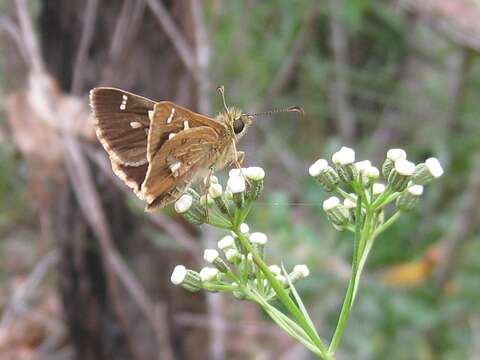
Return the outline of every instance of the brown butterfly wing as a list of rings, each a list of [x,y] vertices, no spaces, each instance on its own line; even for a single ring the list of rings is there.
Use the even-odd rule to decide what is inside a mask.
[[[114,160],[111,160],[112,168],[114,172],[126,185],[130,187],[139,198],[143,199],[143,195],[141,191],[141,186],[145,179],[148,167],[148,163],[137,166],[131,166],[122,164]]]
[[[150,125],[150,120],[147,112],[154,110],[155,102],[145,98],[119,89],[102,87],[91,90],[90,95],[90,103],[93,110],[94,120],[97,136],[112,160],[122,165],[137,166],[147,163],[147,130]]]
[[[200,126],[181,131],[172,138],[165,141],[163,145],[153,156],[148,169],[145,181],[142,185],[142,192],[146,201],[148,202],[147,210],[152,210],[156,208],[163,207],[176,200],[190,183],[198,178],[203,176],[207,173],[209,168],[215,161],[220,145],[219,136],[211,127],[205,126]]]
[[[194,112],[168,101],[163,101],[156,104],[152,118],[151,126],[148,134],[147,157],[149,163],[157,152],[169,138],[170,134],[177,134],[181,131],[191,128],[202,126],[208,127],[215,131],[221,138],[226,134],[226,128],[224,124],[216,120]]]

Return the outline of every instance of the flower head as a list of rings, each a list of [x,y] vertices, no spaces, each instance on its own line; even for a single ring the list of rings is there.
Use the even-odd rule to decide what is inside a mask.
[[[329,166],[327,160],[323,159],[319,159],[309,167],[309,174],[313,177],[315,177],[319,175],[322,171],[327,169]]]
[[[202,281],[210,281],[217,277],[218,273],[219,275],[219,271],[217,268],[211,267],[205,267],[201,269],[199,274]]]
[[[180,285],[184,280],[187,274],[187,269],[182,265],[177,265],[174,269],[171,276],[171,282],[175,285]]]
[[[355,166],[359,172],[363,172],[368,168],[372,167],[372,164],[370,160],[364,160],[355,163]]]
[[[408,157],[407,156],[406,152],[402,149],[398,148],[394,148],[387,151],[387,159],[389,159],[395,162],[396,160],[400,160],[400,159],[404,160]]]
[[[300,265],[295,265],[292,272],[299,273],[302,278],[308,277],[310,275],[310,271],[306,264],[298,264]]]
[[[432,158],[427,159],[425,162],[426,166],[430,173],[434,178],[437,178],[443,175],[444,171],[440,163],[437,158],[432,157]]]
[[[242,223],[239,228],[240,232],[244,234],[248,233],[249,232],[249,228],[248,224],[244,223]]]
[[[219,249],[224,250],[229,248],[233,248],[235,246],[235,242],[234,238],[230,235],[227,235],[217,242],[219,243],[217,244]]]
[[[212,183],[209,189],[209,194],[212,199],[215,199],[221,196],[223,192],[222,185],[218,183]]]
[[[261,232],[255,232],[251,234],[249,238],[251,243],[257,244],[260,245],[265,245],[267,242],[268,240],[267,235]]]
[[[257,181],[262,180],[265,176],[265,172],[263,168],[259,167],[249,167],[245,169],[244,173],[247,178],[253,180]]]
[[[246,188],[246,185],[244,177],[240,174],[241,175],[236,175],[230,176],[227,182],[227,185],[230,190],[233,194],[240,193],[244,192]]]
[[[378,195],[384,192],[386,188],[384,184],[380,183],[374,183],[372,187],[372,191],[374,195]]]
[[[204,252],[204,258],[207,262],[212,263],[219,257],[219,254],[217,250],[213,249],[206,249]]]
[[[323,209],[326,211],[328,211],[340,205],[340,201],[337,197],[333,196],[323,202]]]
[[[419,196],[423,194],[424,187],[421,185],[413,185],[409,187],[408,187],[407,191],[412,195],[415,196]]]
[[[183,213],[189,210],[191,207],[193,203],[193,198],[192,196],[188,194],[183,194],[175,203],[175,211],[178,213]]]
[[[403,159],[398,159],[400,160],[396,160],[394,165],[395,171],[401,175],[406,176],[410,176],[414,173],[415,169],[415,164],[407,160]]]
[[[332,156],[332,161],[336,164],[343,165],[347,165],[351,164],[355,162],[355,152],[353,149],[343,146],[341,149]]]

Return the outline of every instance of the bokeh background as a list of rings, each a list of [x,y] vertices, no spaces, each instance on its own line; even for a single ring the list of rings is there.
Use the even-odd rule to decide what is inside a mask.
[[[480,246],[479,241],[480,199],[480,67],[477,54],[480,49],[479,0],[327,0],[323,1],[195,0],[0,0],[0,359],[309,359],[313,357],[272,324],[254,305],[225,296],[188,293],[169,284],[170,271],[180,262],[196,269],[202,266],[202,249],[222,236],[218,231],[190,226],[168,209],[145,215],[142,203],[113,175],[106,155],[94,135],[88,102],[88,90],[99,85],[115,86],[158,100],[171,100],[207,115],[223,109],[215,86],[225,85],[228,102],[250,112],[292,105],[303,106],[305,118],[281,114],[257,120],[239,147],[247,153],[246,164],[263,166],[267,172],[265,193],[250,215],[249,226],[270,236],[268,254],[272,263],[307,263],[313,275],[298,285],[323,338],[331,337],[346,286],[352,245],[350,237],[332,230],[320,208],[327,195],[307,175],[307,166],[319,157],[328,157],[342,145],[355,147],[358,159],[370,159],[380,166],[388,148],[403,147],[415,163],[436,155],[447,171],[440,181],[428,188],[417,209],[388,230],[375,244],[338,359],[447,360],[480,359]]]

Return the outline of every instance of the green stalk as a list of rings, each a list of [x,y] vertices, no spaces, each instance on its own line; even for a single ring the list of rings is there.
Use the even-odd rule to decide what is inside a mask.
[[[356,219],[356,224],[354,244],[354,252],[352,258],[352,273],[341,310],[335,331],[330,345],[328,351],[330,353],[335,353],[336,350],[342,338],[350,313],[353,304],[354,296],[355,281],[358,267],[358,254],[360,250],[361,234],[361,228],[362,224],[361,219],[361,210],[362,206],[360,197],[357,203],[355,219]]]
[[[254,260],[270,283],[276,294],[279,299],[297,321],[300,326],[320,351],[325,359],[332,359],[328,353],[327,355],[327,349],[318,335],[315,329],[310,326],[305,318],[278,280],[274,277],[256,251],[251,245],[246,237],[239,231],[237,227],[234,231],[244,247],[252,254]]]

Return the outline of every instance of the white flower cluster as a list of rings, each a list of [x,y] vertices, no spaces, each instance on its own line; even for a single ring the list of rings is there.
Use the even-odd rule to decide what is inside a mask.
[[[207,192],[200,196],[194,189],[190,188],[174,203],[175,211],[183,216],[190,222],[196,225],[200,225],[207,222],[213,225],[219,224],[209,220],[220,219],[223,225],[231,223],[233,219],[233,215],[237,209],[241,209],[251,202],[259,198],[263,189],[263,184],[265,175],[265,171],[260,167],[247,167],[249,168],[233,169],[230,171],[225,189],[219,182],[217,177],[213,175],[205,179],[204,184],[208,187]],[[218,210],[219,214],[215,214]],[[210,213],[214,214],[210,217]]]
[[[382,167],[381,171],[368,160],[356,161],[356,155],[354,150],[344,146],[332,155],[332,165],[325,159],[318,159],[308,169],[309,174],[316,179],[327,192],[335,193],[344,198],[342,202],[338,196],[332,196],[324,201],[323,208],[330,220],[337,229],[343,229],[352,224],[352,217],[357,204],[358,196],[362,199],[363,207],[370,206],[381,209],[395,198],[398,209],[404,211],[410,210],[415,206],[423,192],[423,186],[443,175],[443,169],[437,158],[428,158],[424,163],[416,164],[407,160],[407,153],[402,149],[389,149]],[[385,182],[378,181],[382,173]]]
[[[274,297],[274,291],[269,282],[256,263],[255,256],[244,247],[238,236],[245,237],[256,253],[264,261],[264,248],[268,241],[267,235],[261,232],[250,232],[249,226],[244,223],[239,226],[239,234],[233,233],[222,238],[217,243],[218,249],[205,249],[203,258],[210,266],[203,267],[198,273],[187,269],[182,265],[176,266],[171,277],[172,283],[183,287],[191,291],[197,291],[201,289],[212,291],[231,291],[235,296],[245,298],[241,292],[241,284],[245,287],[251,287],[265,295],[266,299]],[[310,272],[305,264],[295,265],[288,277],[278,265],[270,265],[268,268],[271,273],[283,286],[288,287],[289,279],[292,283],[309,276]]]

